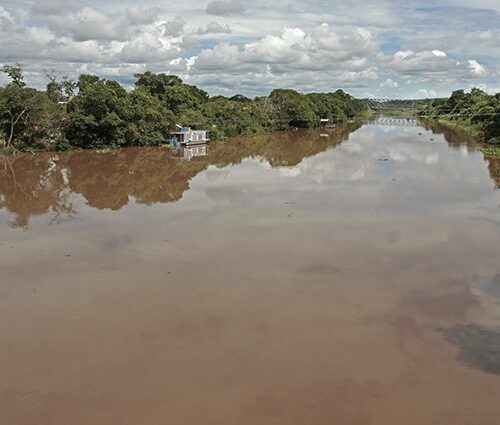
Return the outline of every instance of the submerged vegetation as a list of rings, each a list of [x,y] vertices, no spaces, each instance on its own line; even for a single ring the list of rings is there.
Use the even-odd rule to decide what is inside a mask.
[[[454,91],[449,99],[437,99],[429,100],[421,104],[417,111],[418,116],[433,119],[438,119],[448,125],[463,128],[474,136],[488,144],[494,146],[489,152],[498,154],[500,146],[500,93],[493,95],[489,95],[475,87],[469,94],[461,90]]]
[[[206,92],[194,86],[185,84],[178,76],[148,72],[136,75],[135,89],[128,91],[117,82],[103,79],[93,75],[82,74],[76,82],[51,74],[47,76],[49,82],[45,92],[26,87],[21,66],[4,66],[0,70],[8,76],[11,82],[6,86],[0,88],[0,150],[67,150],[92,148],[101,149],[125,146],[161,146],[167,142],[169,131],[175,129],[175,124],[207,129],[214,140],[241,135],[253,135],[294,128],[309,128],[319,126],[321,118],[340,123],[361,115],[368,110],[367,102],[356,99],[340,90],[333,93],[301,94],[293,90],[275,89],[269,96],[250,99],[240,95],[229,98],[221,96],[210,97]]]

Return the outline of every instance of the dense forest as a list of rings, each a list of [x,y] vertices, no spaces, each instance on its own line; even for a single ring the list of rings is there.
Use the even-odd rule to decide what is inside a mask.
[[[194,86],[186,84],[177,76],[147,72],[135,75],[135,88],[129,92],[117,82],[103,79],[93,75],[81,75],[76,82],[53,74],[47,75],[48,83],[44,92],[26,86],[21,66],[3,66],[0,70],[9,77],[10,83],[0,89],[0,148],[7,150],[62,150],[132,146],[157,146],[167,142],[169,131],[175,129],[175,124],[209,130],[211,139],[220,139],[241,135],[253,135],[294,128],[307,128],[319,126],[320,119],[327,118],[336,122],[342,122],[368,111],[367,102],[354,98],[340,90],[333,93],[301,94],[293,90],[276,89],[269,96],[252,99],[239,95],[229,98],[221,96],[210,97],[206,92]]]
[[[454,91],[450,98],[428,100],[420,105],[417,111],[417,115],[423,118],[438,119],[456,124],[472,131],[474,135],[485,142],[495,146],[500,146],[500,93],[493,95],[489,95],[479,89],[475,88],[468,93],[461,90]]]

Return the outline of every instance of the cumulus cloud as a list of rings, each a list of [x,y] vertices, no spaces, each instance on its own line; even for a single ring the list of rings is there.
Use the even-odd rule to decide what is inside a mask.
[[[197,33],[201,35],[214,34],[231,34],[232,32],[231,28],[227,24],[223,25],[217,22],[213,21],[211,21],[204,27],[198,28]]]
[[[161,9],[157,7],[150,7],[132,6],[127,9],[126,14],[128,23],[132,25],[144,25],[153,23],[157,20],[161,13]]]
[[[244,13],[245,9],[243,5],[240,1],[236,0],[216,0],[211,2],[207,5],[206,12],[211,15],[225,16],[230,15],[239,14]]]
[[[356,79],[361,72],[366,78],[376,78],[373,67],[367,66],[366,57],[375,55],[378,50],[369,31],[358,29],[351,32],[341,32],[335,31],[324,23],[308,32],[299,28],[287,28],[277,35],[268,35],[252,43],[247,43],[241,50],[238,46],[221,43],[214,48],[204,50],[196,62],[197,68],[202,69],[209,67],[213,69],[217,63],[224,68],[235,66],[248,69],[254,68],[259,65],[268,65],[272,67],[273,72],[284,72],[291,69],[300,70],[329,70],[335,67],[339,70],[352,72],[346,74],[346,79]]]
[[[471,0],[453,0],[439,8],[422,8],[420,0],[401,4],[391,0],[337,0],[326,7],[323,0],[253,1],[251,10],[245,11],[245,0],[185,0],[167,8],[159,7],[157,1],[145,0],[139,5],[125,0],[118,7],[116,2],[61,0],[23,0],[21,8],[18,0],[3,0],[0,9],[0,63],[23,63],[28,82],[42,88],[45,84],[44,75],[48,68],[70,75],[91,72],[129,84],[133,73],[147,70],[178,73],[190,83],[199,84],[212,93],[259,95],[277,87],[289,87],[304,91],[319,91],[343,88],[358,96],[385,96],[388,91],[397,89],[398,96],[417,96],[445,95],[454,89],[481,84],[494,91],[500,76],[500,15],[492,11],[478,9]],[[372,8],[371,14],[359,14],[360,7]],[[207,14],[220,17],[207,20]],[[441,25],[446,16],[447,26]],[[492,3],[496,0],[477,0]]]
[[[164,34],[167,36],[171,36],[175,37],[179,36],[183,34],[186,23],[185,19],[179,16],[178,16],[173,20],[166,23],[165,22],[164,30]]]
[[[204,49],[195,60],[195,64],[198,69],[205,70],[215,70],[237,66],[241,63],[241,55],[237,46],[224,42],[220,43],[212,49]]]
[[[482,65],[475,60],[468,60],[468,67],[472,75],[479,77],[483,77],[487,75],[488,73],[487,69]]]
[[[436,91],[432,90],[424,89],[420,89],[415,93],[415,97],[418,98],[433,98],[437,97],[437,95]]]
[[[459,66],[458,62],[448,57],[448,56],[445,52],[438,50],[416,52],[409,50],[399,51],[395,53],[389,65],[390,68],[401,73],[402,74],[413,75],[421,73],[440,73],[455,69]]]
[[[58,33],[66,34],[72,36],[75,41],[104,40],[115,40],[122,39],[126,33],[126,26],[124,21],[117,20],[112,17],[95,10],[89,7],[72,12],[64,14],[52,15],[45,17],[45,21],[48,25],[48,27]]]
[[[170,60],[179,55],[179,48],[162,41],[159,37],[151,33],[144,33],[126,43],[123,47],[119,55],[120,60],[127,63],[144,63],[155,62],[159,60]]]
[[[394,89],[399,88],[399,84],[391,79],[389,78],[380,84],[380,88],[385,89]]]

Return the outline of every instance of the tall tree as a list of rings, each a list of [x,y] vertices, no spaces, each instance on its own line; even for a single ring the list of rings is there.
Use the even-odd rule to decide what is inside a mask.
[[[4,65],[0,68],[0,72],[5,73],[10,80],[11,80],[11,84],[22,88],[26,86],[26,84],[24,81],[24,77],[22,68],[20,64],[14,65]]]

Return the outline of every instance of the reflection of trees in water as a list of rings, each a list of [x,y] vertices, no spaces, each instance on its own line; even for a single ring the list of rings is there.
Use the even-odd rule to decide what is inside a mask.
[[[453,148],[459,148],[463,146],[467,147],[467,150],[471,152],[476,149],[476,143],[473,137],[465,131],[458,128],[451,127],[438,121],[434,120],[420,120],[421,124],[425,127],[426,130],[431,131],[435,134],[443,135],[449,146]]]
[[[493,179],[495,183],[497,188],[500,188],[500,158],[496,157],[489,157],[485,156],[485,159],[488,164],[488,168],[490,173],[491,178]]]
[[[0,159],[0,209],[4,208],[16,214],[16,218],[12,224],[16,227],[23,227],[27,225],[30,217],[44,214],[50,211],[53,213],[53,220],[58,221],[67,216],[74,213],[72,205],[68,198],[70,194],[66,187],[64,177],[58,164],[59,160],[59,155],[47,153],[42,153],[34,155],[7,156]]]
[[[442,134],[449,145],[450,146],[456,148],[466,146],[468,151],[472,152],[477,150],[477,146],[476,142],[472,136],[463,130],[447,125],[435,120],[423,120],[422,123],[426,129],[431,131],[436,134]],[[497,187],[500,187],[500,158],[497,158],[485,156],[485,161],[487,162],[490,176],[495,183]]]
[[[317,154],[346,140],[351,132],[358,129],[359,125],[352,124],[340,127],[325,137],[320,137],[320,131],[301,131],[275,134],[254,138],[239,138],[210,145],[208,156],[195,158],[191,161],[182,161],[171,156],[169,149],[153,148],[132,148],[103,153],[88,151],[65,153],[43,153],[0,158],[0,208],[4,208],[17,215],[13,225],[22,227],[27,225],[30,217],[51,212],[53,221],[59,221],[76,213],[72,204],[72,194],[79,194],[84,197],[90,207],[117,210],[128,204],[130,197],[143,204],[165,203],[179,200],[189,187],[189,181],[210,165],[221,167],[240,163],[244,158],[257,157],[265,159],[274,167],[298,165],[303,159]]]
[[[339,144],[347,139],[350,133],[360,128],[361,124],[348,124],[339,127],[334,131],[329,132],[329,137],[321,137],[322,130],[300,130],[292,132],[276,133],[250,139],[238,138],[222,143],[211,145],[207,161],[211,164],[221,167],[240,163],[243,159],[251,157],[261,157],[274,167],[287,166],[295,166],[301,163],[303,159],[313,156]]]
[[[69,185],[72,192],[80,194],[86,199],[89,205],[95,208],[117,210],[128,204],[130,197],[136,198],[137,202],[147,204],[171,202],[180,199],[184,191],[188,189],[188,181],[204,168],[204,164],[197,161],[183,162],[171,157],[167,149],[149,148],[132,148],[106,153],[100,153],[93,151],[86,151],[70,154],[63,165],[69,170]]]

